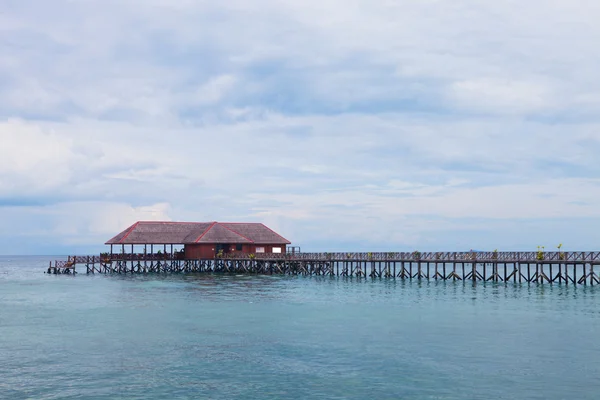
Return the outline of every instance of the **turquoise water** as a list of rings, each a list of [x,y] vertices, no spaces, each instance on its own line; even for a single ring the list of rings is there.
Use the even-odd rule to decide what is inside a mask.
[[[425,283],[365,279],[197,275],[111,276],[58,276],[42,274],[49,258],[0,257],[0,398],[13,399],[505,399],[600,399],[600,312],[598,306],[599,288],[498,284],[438,282]]]

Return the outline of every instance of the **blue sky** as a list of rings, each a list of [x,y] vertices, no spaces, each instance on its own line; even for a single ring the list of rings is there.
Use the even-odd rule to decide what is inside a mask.
[[[2,0],[0,8],[0,254],[88,253],[100,251],[105,241],[137,220],[209,221],[262,221],[307,251],[446,250],[490,249],[535,250],[538,245],[584,250],[600,248],[600,79],[600,24],[600,2],[589,0],[414,1],[268,0],[215,2],[198,0],[106,0],[66,1]]]

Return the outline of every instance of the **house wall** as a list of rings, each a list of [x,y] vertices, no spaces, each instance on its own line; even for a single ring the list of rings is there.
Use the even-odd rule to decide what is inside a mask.
[[[216,253],[214,244],[195,244],[191,245],[185,245],[185,259],[209,259],[214,258]]]
[[[211,259],[215,257],[217,245],[213,244],[206,244],[197,244],[185,245],[185,259]],[[247,254],[257,253],[257,249],[263,248],[265,253],[273,253],[273,248],[281,248],[281,254],[286,254],[286,245],[271,245],[267,244],[265,245],[243,244],[241,252]],[[231,244],[228,252],[237,252],[235,244]]]

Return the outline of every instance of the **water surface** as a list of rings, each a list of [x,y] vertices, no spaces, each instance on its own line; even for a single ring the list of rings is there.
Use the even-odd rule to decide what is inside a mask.
[[[0,398],[15,399],[310,399],[598,399],[600,368],[600,316],[597,287],[439,282],[416,282],[314,277],[236,276],[227,275],[71,276],[44,275],[48,257],[0,257]]]

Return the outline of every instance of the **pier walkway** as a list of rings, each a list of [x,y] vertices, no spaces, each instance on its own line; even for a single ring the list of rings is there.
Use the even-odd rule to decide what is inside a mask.
[[[595,270],[600,263],[600,252],[430,252],[328,253],[261,254],[233,254],[211,259],[185,259],[179,254],[115,254],[100,256],[71,256],[65,261],[52,261],[47,272],[57,274],[74,274],[76,266],[84,267],[87,274],[205,273],[309,275],[416,280],[488,281],[498,282],[596,285],[600,283],[599,277]]]

